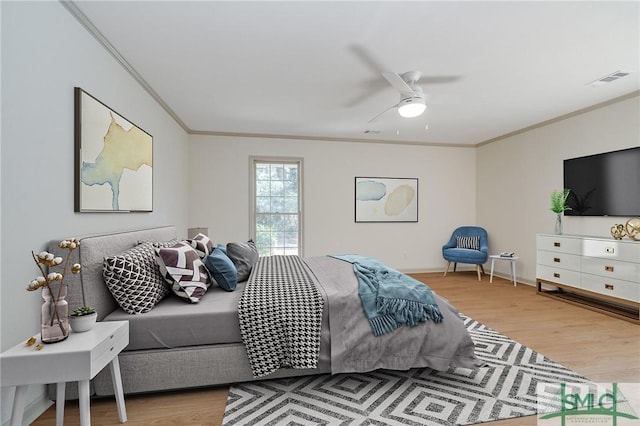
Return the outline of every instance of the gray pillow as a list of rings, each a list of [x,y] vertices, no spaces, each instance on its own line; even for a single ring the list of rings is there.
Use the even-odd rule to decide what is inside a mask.
[[[245,281],[249,277],[252,267],[257,263],[259,255],[255,244],[251,239],[247,243],[233,242],[226,245],[227,255],[231,260],[235,266],[237,271],[237,278],[238,282]]]

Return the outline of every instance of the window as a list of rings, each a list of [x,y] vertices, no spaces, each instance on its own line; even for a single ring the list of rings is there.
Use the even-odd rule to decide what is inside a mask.
[[[302,163],[302,159],[251,157],[251,181],[252,185],[251,194],[251,234],[254,238],[260,256],[279,255],[302,255]]]

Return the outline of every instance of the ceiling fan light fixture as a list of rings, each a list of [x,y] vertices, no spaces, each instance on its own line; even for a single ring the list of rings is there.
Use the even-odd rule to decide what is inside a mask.
[[[419,116],[423,114],[426,109],[426,104],[424,98],[416,96],[411,96],[413,97],[403,98],[399,103],[397,109],[400,116],[407,118],[411,118]]]

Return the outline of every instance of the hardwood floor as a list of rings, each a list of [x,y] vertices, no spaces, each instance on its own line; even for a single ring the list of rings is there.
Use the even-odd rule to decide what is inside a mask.
[[[507,280],[494,277],[494,282],[489,285],[489,278],[486,274],[479,283],[475,271],[450,273],[444,278],[441,273],[413,274],[415,278],[429,284],[434,291],[446,298],[463,313],[597,382],[640,382],[640,326],[559,301],[536,295],[534,287],[520,284],[516,287]],[[227,386],[185,391],[126,396],[126,406],[129,426],[158,425],[175,425],[188,426],[203,425],[212,426],[221,424],[228,391]],[[119,425],[114,399],[109,398],[91,400],[91,417],[93,426]],[[65,410],[65,425],[70,426],[80,425],[77,401],[68,401]],[[511,426],[536,425],[536,416],[492,422],[490,426]],[[33,422],[34,426],[47,426],[55,424],[55,405]]]

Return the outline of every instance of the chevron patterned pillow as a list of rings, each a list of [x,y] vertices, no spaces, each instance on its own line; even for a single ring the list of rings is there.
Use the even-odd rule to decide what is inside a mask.
[[[171,247],[156,249],[156,253],[157,261],[160,271],[166,282],[170,284],[174,293],[181,298],[192,303],[197,303],[207,290],[211,282],[208,272],[198,253],[187,241],[177,243]]]
[[[123,310],[130,314],[139,314],[148,312],[166,296],[172,291],[160,273],[156,260],[155,253],[156,248],[159,243],[145,242],[118,255],[106,257],[103,261],[103,276],[106,284],[114,298]]]

